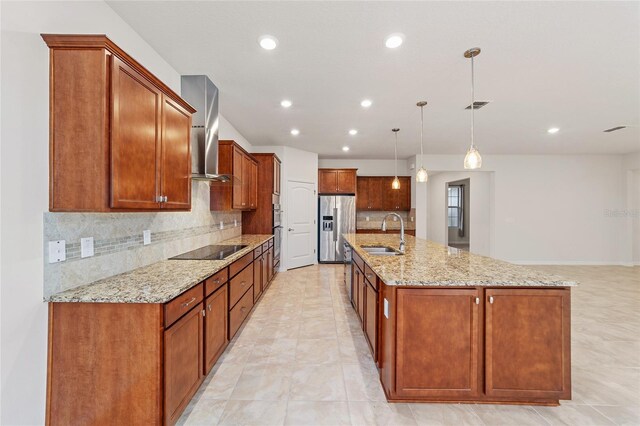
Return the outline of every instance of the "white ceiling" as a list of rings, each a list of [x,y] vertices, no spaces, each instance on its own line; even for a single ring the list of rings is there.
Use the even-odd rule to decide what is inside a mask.
[[[476,113],[476,142],[482,154],[628,153],[640,150],[640,2],[214,2],[109,1],[110,5],[181,74],[208,74],[221,90],[221,112],[253,145],[287,145],[319,153],[324,158],[392,158],[393,149],[392,127],[399,127],[399,157],[407,157],[419,152],[419,100],[428,100],[425,115],[426,153],[463,154],[469,142],[470,112],[464,109],[470,102],[470,61],[462,56],[467,48],[481,46],[482,54],[476,59],[476,99],[493,102]],[[394,51],[383,46],[385,37],[396,31],[406,35],[404,44]],[[266,33],[278,38],[279,48],[269,52],[258,47],[258,38]],[[601,132],[617,125],[636,126],[612,133]],[[363,98],[370,98],[374,104],[367,111],[359,106]],[[293,106],[285,111],[279,104],[284,97],[293,101]],[[545,131],[550,127],[560,127],[560,132],[551,136]],[[294,126],[302,131],[296,138],[289,133]],[[350,127],[360,130],[356,137],[347,135]],[[341,151],[343,145],[350,145],[349,154]]]

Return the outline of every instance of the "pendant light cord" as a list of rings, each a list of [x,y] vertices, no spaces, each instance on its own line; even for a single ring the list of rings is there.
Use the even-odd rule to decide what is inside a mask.
[[[397,179],[397,139],[398,141],[397,134],[397,130],[395,133],[395,150],[394,148],[395,154],[395,176]]]
[[[423,126],[424,128],[423,119],[423,106],[420,107],[421,113],[421,135],[420,133],[421,139],[421,167],[423,167],[423,158],[424,154],[423,145]]]
[[[471,60],[471,90],[472,96],[471,109],[472,113],[471,128],[471,146],[473,149],[474,145],[474,118],[475,108],[474,75],[474,56],[472,53]]]

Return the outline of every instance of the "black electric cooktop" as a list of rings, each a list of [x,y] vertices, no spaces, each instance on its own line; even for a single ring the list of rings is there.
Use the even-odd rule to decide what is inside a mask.
[[[247,247],[247,245],[210,245],[170,258],[170,260],[222,260],[235,253]]]

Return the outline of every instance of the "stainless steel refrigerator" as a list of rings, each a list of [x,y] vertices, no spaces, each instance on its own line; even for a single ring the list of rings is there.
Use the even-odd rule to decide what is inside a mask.
[[[321,195],[319,198],[319,218],[318,222],[319,226],[318,244],[319,262],[324,263],[342,263],[344,259],[344,242],[343,233],[356,233],[356,215],[355,196],[351,195]]]

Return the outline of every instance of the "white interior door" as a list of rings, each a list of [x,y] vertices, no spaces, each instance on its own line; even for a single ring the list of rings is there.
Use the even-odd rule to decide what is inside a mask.
[[[290,269],[314,264],[316,257],[315,249],[316,245],[316,229],[315,220],[317,205],[317,201],[315,191],[315,185],[311,183],[305,183],[292,181],[288,181],[287,184],[287,237],[287,268]]]

